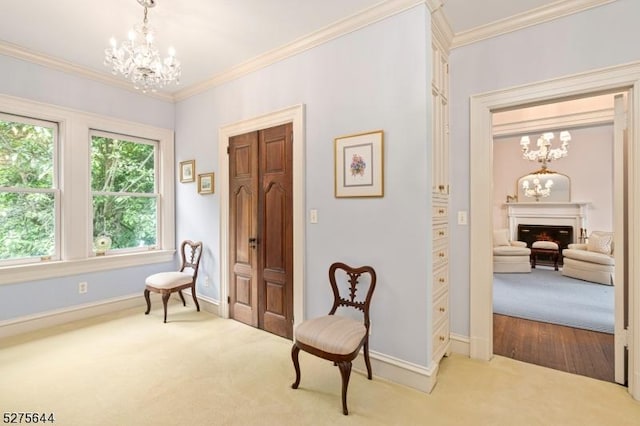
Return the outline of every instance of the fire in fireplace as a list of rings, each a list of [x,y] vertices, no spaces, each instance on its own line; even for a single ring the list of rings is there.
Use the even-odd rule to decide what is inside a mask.
[[[573,226],[533,225],[519,224],[518,227],[517,236],[518,240],[526,242],[528,247],[531,247],[532,243],[536,241],[551,241],[558,244],[560,252],[570,244],[574,242],[573,237]]]

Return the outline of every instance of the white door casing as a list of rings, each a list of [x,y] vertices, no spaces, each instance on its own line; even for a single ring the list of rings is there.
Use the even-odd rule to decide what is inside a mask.
[[[628,227],[625,202],[628,198],[628,183],[627,178],[629,173],[627,160],[629,120],[631,113],[629,103],[632,95],[628,93],[616,95],[614,99],[614,188],[613,194],[614,200],[614,225],[615,281],[614,292],[615,308],[614,351],[614,360],[615,382],[625,384],[625,349],[627,342],[627,337],[625,327],[624,304],[624,286],[629,284],[626,268],[628,262],[625,231]]]
[[[294,327],[304,319],[305,255],[305,150],[304,125],[304,105],[300,104],[260,116],[227,125],[220,128],[218,137],[219,159],[217,180],[219,185],[220,199],[220,296],[219,315],[224,318],[229,318],[228,295],[229,291],[229,163],[227,152],[229,138],[238,135],[291,122],[293,126],[293,245],[294,249],[293,258],[293,283]]]
[[[631,93],[631,110],[638,111],[640,90],[640,62],[622,65],[503,90],[471,96],[470,104],[470,177],[474,190],[470,195],[470,278],[470,332],[470,357],[489,361],[493,355],[492,282],[492,213],[493,186],[492,181],[493,159],[491,111],[536,103],[543,103],[565,98],[577,97],[598,92],[621,92],[627,90]],[[628,333],[629,353],[628,389],[634,398],[640,400],[640,353],[634,346],[634,342],[640,342],[640,264],[634,262],[629,269],[629,294],[628,303],[630,324]],[[635,195],[640,189],[640,174],[631,173],[628,177],[629,186],[626,212],[614,211],[614,216],[628,214],[627,245],[629,259],[636,259],[640,254],[640,228],[633,223],[640,223],[640,196]],[[640,168],[640,142],[639,133],[632,130],[639,125],[636,117],[630,116],[628,165],[630,171]]]

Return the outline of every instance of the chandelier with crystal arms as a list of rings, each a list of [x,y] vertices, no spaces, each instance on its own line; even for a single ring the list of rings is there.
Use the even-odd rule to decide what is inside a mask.
[[[568,156],[568,146],[571,139],[570,133],[567,131],[562,131],[560,134],[560,139],[562,143],[560,148],[551,149],[551,141],[554,137],[553,132],[547,132],[538,138],[537,142],[538,150],[529,150],[530,140],[528,136],[521,137],[520,145],[522,146],[523,158],[541,163],[543,171],[547,169],[547,164],[553,160],[556,160]]]
[[[168,84],[174,82],[178,85],[181,72],[181,66],[175,55],[175,50],[170,47],[168,56],[162,60],[157,49],[153,44],[155,30],[148,25],[148,9],[155,6],[156,0],[136,0],[144,9],[144,16],[143,23],[134,27],[128,34],[128,39],[118,46],[115,38],[111,38],[110,45],[105,51],[105,66],[111,66],[113,75],[121,74],[132,81],[136,89],[140,89],[144,93],[150,91],[154,92]]]
[[[528,180],[524,180],[522,184],[525,197],[535,197],[536,202],[541,198],[548,197],[551,193],[551,189],[553,185],[553,180],[548,178],[543,188],[540,178],[536,177],[532,179],[532,183],[531,188]]]

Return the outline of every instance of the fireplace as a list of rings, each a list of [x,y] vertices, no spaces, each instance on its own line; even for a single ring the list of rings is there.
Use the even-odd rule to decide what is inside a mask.
[[[528,247],[531,247],[532,243],[536,241],[551,241],[557,243],[560,249],[560,252],[570,244],[573,243],[573,226],[543,225],[535,225],[519,224],[517,231],[517,240],[526,242]]]
[[[581,232],[588,227],[588,220],[587,216],[589,204],[588,202],[570,202],[566,203],[554,202],[539,202],[527,203],[518,202],[506,204],[508,216],[508,224],[510,232],[510,238],[516,239],[521,236],[519,230],[520,225],[530,226],[535,225],[539,225],[552,228],[557,227],[568,227],[572,228],[568,238],[573,238],[567,242],[572,243],[577,242]],[[562,242],[567,234],[562,233],[563,238]],[[561,245],[560,248],[566,248],[566,245]]]

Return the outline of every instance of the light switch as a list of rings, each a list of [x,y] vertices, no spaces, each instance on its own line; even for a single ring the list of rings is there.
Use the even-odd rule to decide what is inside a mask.
[[[311,209],[309,213],[309,217],[310,223],[314,224],[318,223],[318,214],[317,209]]]
[[[467,211],[458,211],[458,224],[461,225],[466,225],[468,224]]]

